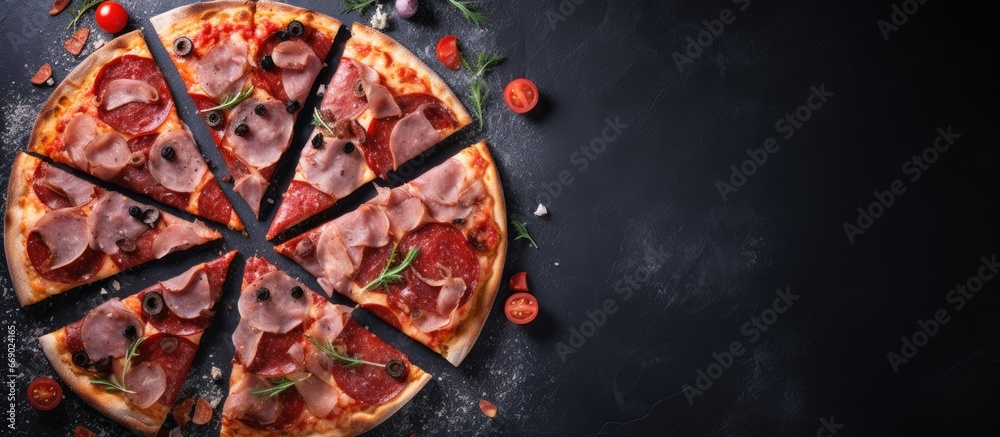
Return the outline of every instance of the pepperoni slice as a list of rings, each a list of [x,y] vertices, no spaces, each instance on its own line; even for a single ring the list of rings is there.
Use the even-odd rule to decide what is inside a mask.
[[[258,345],[257,353],[252,364],[247,370],[251,373],[267,378],[274,378],[294,372],[300,368],[300,364],[289,355],[288,351],[294,344],[303,342],[304,336],[303,329],[301,325],[284,334],[264,333]]]
[[[409,269],[403,274],[407,285],[397,293],[389,293],[388,298],[389,305],[397,309],[407,308],[411,311],[417,310],[437,312],[437,302],[441,287],[429,286],[413,273],[414,268],[424,278],[431,280],[444,279],[449,276],[462,278],[465,282],[466,288],[459,301],[459,306],[465,304],[470,298],[477,285],[480,268],[478,258],[468,240],[458,229],[449,224],[432,223],[421,227],[405,235],[400,242],[398,250],[402,254],[419,247],[420,252]]]
[[[42,267],[51,256],[51,252],[39,234],[34,232],[28,235],[27,244],[27,252],[29,260],[36,271],[44,278],[55,282],[66,283],[75,283],[87,281],[99,272],[104,263],[105,254],[88,247],[81,256],[69,264],[54,270],[49,270]]]
[[[152,248],[152,244],[155,238],[160,232],[158,229],[151,229],[147,231],[134,242],[135,246],[135,250],[128,252],[121,250],[110,256],[112,260],[120,270],[125,270],[153,259],[155,258]]]
[[[361,144],[368,166],[378,175],[383,178],[392,168],[393,159],[389,144],[391,133],[395,125],[402,117],[389,117],[372,120],[367,132],[368,140]],[[430,95],[417,93],[398,96],[396,101],[405,116],[414,112],[423,104],[432,104],[424,112],[435,129],[440,130],[452,129],[458,124],[452,113],[436,98]]]
[[[176,400],[187,376],[198,348],[196,344],[185,338],[163,333],[158,333],[148,337],[139,345],[138,354],[133,360],[133,367],[145,362],[150,362],[158,364],[162,367],[167,376],[166,389],[157,402],[164,405],[172,406]],[[176,346],[172,343],[176,340]]]
[[[275,421],[267,425],[262,425],[251,419],[239,419],[254,429],[269,431],[280,431],[288,428],[295,423],[301,415],[305,405],[304,400],[295,389],[281,391],[277,396],[277,400],[280,405],[280,411]]]
[[[65,338],[64,338],[66,349],[73,353],[84,350],[84,346],[82,338],[82,327],[84,320],[82,317],[81,319],[65,327]]]
[[[43,180],[47,173],[48,165],[38,165],[35,169],[32,175],[32,186],[33,190],[40,201],[52,210],[60,209],[73,206],[69,199],[57,192],[39,183],[39,181]]]
[[[132,55],[125,55],[111,61],[104,65],[96,77],[93,90],[95,96],[101,96],[105,91],[109,83],[116,79],[132,79],[144,82],[156,89],[159,97],[157,101],[150,103],[132,102],[109,111],[105,110],[102,105],[98,109],[98,117],[103,121],[118,131],[133,135],[153,130],[165,121],[173,106],[173,102],[170,91],[154,59]]]
[[[330,370],[338,386],[346,393],[357,401],[371,405],[378,405],[390,401],[400,393],[404,387],[407,380],[408,373],[404,373],[400,378],[392,378],[383,367],[369,365],[365,364],[351,367],[345,367],[341,361],[337,361]],[[361,359],[378,363],[384,363],[394,359],[399,360],[409,366],[408,359],[405,355],[371,333],[352,320],[349,320],[337,338],[344,342],[349,356],[357,355]]]
[[[217,180],[211,179],[202,189],[198,198],[197,214],[202,217],[223,224],[228,223],[233,211],[232,206],[222,190]]]
[[[284,90],[281,73],[282,69],[275,67],[267,71],[260,68],[253,69],[251,80],[254,86],[263,89],[276,99],[287,102],[288,97]],[[314,27],[306,26],[304,34],[299,38],[309,46],[321,61],[325,60],[333,41],[325,34]],[[275,47],[283,41],[277,37],[277,29],[261,41],[256,55],[260,58],[266,55],[270,55]],[[254,61],[258,65],[262,62],[258,59]]]
[[[337,199],[314,188],[311,184],[302,181],[292,180],[283,197],[282,204],[279,208],[267,234],[267,239],[271,239],[279,233],[299,222],[331,207],[336,203]]]

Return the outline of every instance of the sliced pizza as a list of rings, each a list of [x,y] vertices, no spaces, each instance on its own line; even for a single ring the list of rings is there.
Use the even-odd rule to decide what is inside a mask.
[[[334,76],[326,87],[320,108],[313,114],[316,127],[302,153],[294,175],[267,234],[268,240],[292,226],[332,206],[338,201],[377,176],[384,178],[389,173],[471,122],[471,118],[456,96],[438,75],[402,45],[374,29],[355,23]]]
[[[149,436],[156,435],[177,399],[198,350],[203,331],[212,323],[212,308],[219,299],[235,250],[214,261],[197,265],[178,276],[158,283],[124,299],[113,298],[96,307],[80,320],[39,338],[42,349],[58,375],[79,397],[101,413],[137,433]]]
[[[506,213],[502,190],[495,165],[484,142],[468,148],[405,185],[392,189],[381,189],[375,198],[355,210],[275,247],[278,252],[294,260],[316,277],[327,292],[340,292],[413,338],[439,353],[456,366],[470,351],[483,327],[498,290],[506,251]]]
[[[35,157],[20,152],[15,160],[8,189],[4,241],[8,265],[13,287],[22,306],[29,305],[81,285],[99,280],[174,252],[221,238],[221,234],[196,221],[189,222],[150,206],[138,203],[120,194],[105,190]]]
[[[407,356],[383,341],[351,319],[351,308],[331,303],[262,258],[254,256],[248,260],[238,304],[241,319],[233,335],[235,353],[228,397],[223,408],[221,436],[279,435],[286,436],[354,436],[376,426],[408,402],[431,377],[409,361]]]
[[[235,183],[234,189],[247,203],[255,215],[259,217],[261,202],[277,163],[291,143],[295,121],[331,48],[342,23],[328,16],[282,3],[261,0],[254,2],[230,1],[211,1],[178,8],[152,18],[153,25],[207,125]]]
[[[96,51],[75,68],[55,90],[41,110],[33,129],[28,150],[147,196],[155,200],[238,230],[243,229],[243,225],[211,172],[187,126],[179,118],[169,89],[142,36],[138,30],[114,39]]]

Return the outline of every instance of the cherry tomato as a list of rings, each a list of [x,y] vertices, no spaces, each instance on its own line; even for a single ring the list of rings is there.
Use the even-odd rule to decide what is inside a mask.
[[[436,54],[441,63],[447,67],[456,70],[460,68],[461,64],[461,55],[458,46],[458,42],[456,37],[452,35],[449,35],[442,38],[438,43],[436,49]]]
[[[510,321],[516,324],[527,324],[536,318],[539,310],[539,306],[537,301],[531,294],[521,292],[511,295],[507,300],[505,304],[505,315]]]
[[[53,378],[44,377],[36,379],[30,383],[27,392],[29,403],[35,408],[41,411],[48,411],[53,409],[61,402],[63,395],[61,386]]]
[[[510,290],[517,292],[529,292],[527,281],[527,272],[520,272],[513,275],[510,279],[509,286]]]
[[[99,5],[96,11],[96,22],[102,29],[109,33],[115,34],[123,30],[128,21],[128,14],[124,7],[118,3],[111,1],[105,1]]]
[[[514,80],[507,85],[504,91],[504,98],[508,107],[516,113],[521,114],[528,112],[535,107],[538,102],[539,96],[537,87],[529,80],[524,78],[520,78]]]

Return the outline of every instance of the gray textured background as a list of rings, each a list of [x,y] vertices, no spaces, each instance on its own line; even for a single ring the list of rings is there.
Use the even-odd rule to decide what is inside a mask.
[[[408,179],[483,137],[498,160],[510,214],[525,219],[541,250],[511,242],[505,275],[526,269],[544,313],[528,327],[509,324],[499,310],[508,292],[504,286],[478,344],[459,369],[360,310],[356,317],[436,377],[408,406],[371,433],[375,435],[814,435],[829,427],[844,435],[971,434],[997,412],[998,299],[991,281],[961,308],[948,292],[977,273],[981,258],[997,252],[995,188],[996,75],[986,67],[995,50],[987,11],[929,0],[885,39],[877,22],[890,20],[902,1],[604,1],[598,0],[484,1],[485,26],[474,28],[443,1],[424,0],[415,21],[393,19],[388,33],[424,59],[463,97],[469,91],[469,75],[444,69],[433,57],[433,45],[443,34],[456,34],[469,52],[500,52],[509,59],[486,78],[491,91],[484,131],[469,129],[440,145],[424,166],[403,176]],[[224,242],[179,254],[23,310],[17,306],[6,275],[1,275],[3,334],[20,367],[2,381],[13,381],[16,402],[9,404],[7,383],[0,390],[4,432],[16,435],[67,435],[77,423],[111,436],[124,430],[86,407],[71,392],[54,412],[35,412],[22,398],[29,380],[52,373],[34,338],[77,319],[102,301],[99,288],[121,297],[233,247],[242,250],[237,266],[256,251],[314,285],[306,273],[275,253],[262,237],[274,209],[265,208],[265,222],[253,222],[245,206],[236,206],[248,225],[249,239],[227,230]],[[47,3],[6,0],[0,13],[2,158],[6,168],[27,139],[34,117],[52,89],[31,86],[27,81],[42,62],[52,63],[58,80],[79,62],[62,49],[68,13],[50,19]],[[213,364],[228,373],[236,311],[220,310],[180,396],[203,396],[220,402],[226,389],[208,378]],[[188,2],[126,0],[134,26],[142,29],[207,157],[222,162],[149,25],[149,17]],[[543,94],[541,108],[528,118],[510,113],[498,97],[505,82],[522,75],[533,79]],[[897,179],[906,189],[853,244],[842,229]],[[908,362],[893,369],[888,358],[939,309],[951,317]],[[716,186],[773,137],[781,147],[725,200]],[[962,136],[914,181],[903,164],[933,144],[937,129],[950,127]],[[792,133],[775,122],[807,102],[812,85],[834,93]],[[678,68],[677,59],[705,24],[730,10],[726,25]],[[753,318],[766,317],[779,288],[800,297],[765,331],[754,333]],[[359,16],[341,13],[342,1],[290,1],[351,22]],[[342,214],[375,194],[368,185],[325,216]],[[744,352],[725,369],[711,364],[735,343]],[[499,416],[489,421],[478,411],[477,400],[484,397],[499,405]],[[543,198],[552,216],[539,220],[529,214]],[[235,304],[239,281],[229,281],[222,301]],[[293,161],[285,159],[275,184],[285,187]],[[192,429],[196,435],[216,434],[221,401],[211,426]],[[628,125],[619,135],[607,135],[606,119]],[[309,128],[302,122],[292,149],[297,153]],[[9,407],[15,412],[17,432],[6,428]],[[104,33],[95,27],[84,56]]]

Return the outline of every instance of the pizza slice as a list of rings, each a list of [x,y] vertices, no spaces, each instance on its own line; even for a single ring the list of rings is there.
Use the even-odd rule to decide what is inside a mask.
[[[181,7],[152,18],[152,23],[207,125],[235,183],[234,189],[247,203],[255,215],[259,216],[262,199],[278,162],[291,143],[295,121],[331,48],[341,23],[328,16],[278,2],[213,1]]]
[[[39,338],[41,348],[59,376],[78,396],[101,413],[137,433],[149,436],[156,435],[177,399],[198,350],[203,331],[212,323],[212,308],[220,297],[230,264],[236,252],[232,251],[217,260],[197,265],[178,276],[158,283],[124,299],[113,298],[96,307],[80,320]]]
[[[471,122],[471,118],[456,96],[440,77],[402,45],[374,29],[355,23],[334,76],[326,87],[321,105],[314,115],[314,124],[318,124],[302,152],[295,173],[266,236],[271,239],[290,227],[332,206],[338,201],[377,176],[384,178],[389,173]]]
[[[489,313],[498,289],[506,252],[506,213],[503,195],[495,165],[484,142],[466,149],[407,184],[393,189],[381,189],[376,197],[355,210],[275,247],[278,252],[294,260],[316,277],[327,292],[339,292],[443,356],[454,365],[460,364],[475,343]]]
[[[20,152],[15,160],[8,189],[4,241],[8,265],[13,287],[22,306],[29,305],[81,285],[99,280],[174,252],[221,238],[221,234],[197,222],[189,222],[150,206],[141,204],[116,193],[107,191],[35,157]]]
[[[96,177],[148,196],[157,201],[239,230],[243,225],[211,172],[188,128],[179,118],[169,89],[140,32],[135,31],[116,38],[98,49],[73,70],[55,90],[43,107],[33,128],[28,150],[88,173]]]
[[[351,319],[351,308],[331,303],[262,258],[255,256],[247,261],[238,307],[241,319],[233,335],[235,353],[229,393],[223,408],[221,436],[273,435],[292,436],[355,436],[379,424],[408,402],[431,377],[409,361],[406,355],[386,343]]]

